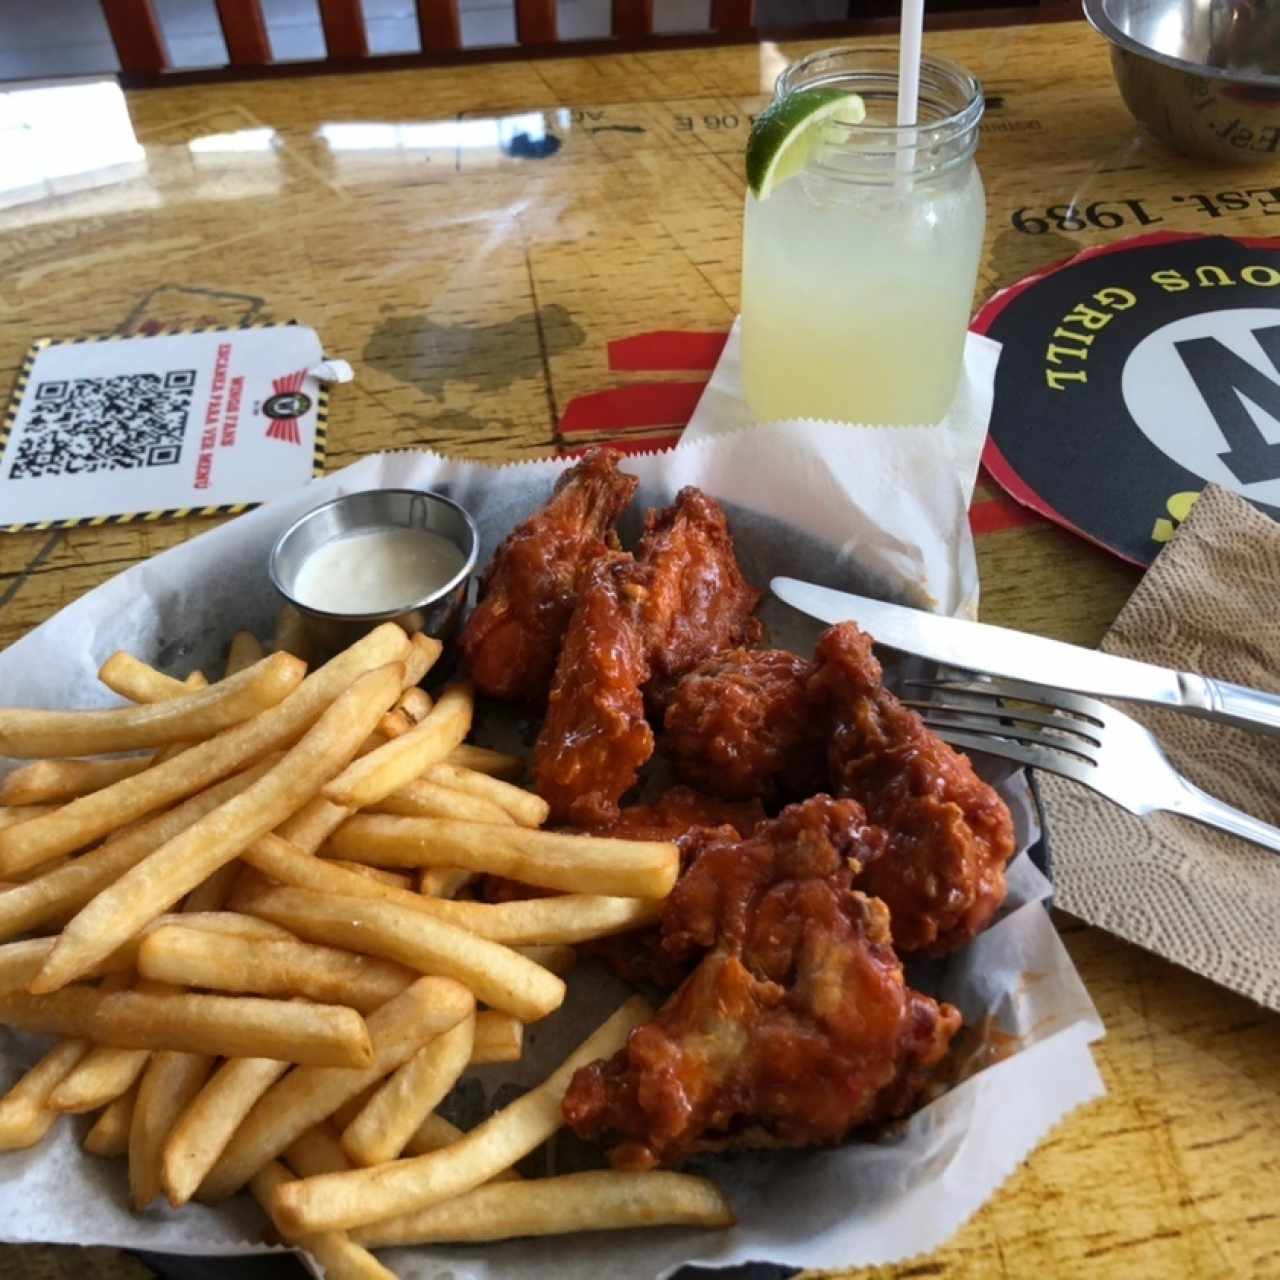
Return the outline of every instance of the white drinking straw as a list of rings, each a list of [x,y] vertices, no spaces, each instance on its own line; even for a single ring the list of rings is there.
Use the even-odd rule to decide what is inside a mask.
[[[898,78],[897,123],[899,127],[915,126],[918,121],[919,82],[922,47],[924,0],[903,0],[901,12]],[[909,189],[911,185],[910,173],[914,162],[915,132],[900,135],[895,167],[898,176],[895,185],[901,189]]]

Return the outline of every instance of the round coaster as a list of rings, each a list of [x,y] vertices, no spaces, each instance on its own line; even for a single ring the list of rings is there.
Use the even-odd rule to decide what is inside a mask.
[[[971,326],[1002,343],[990,432],[983,460],[990,473],[1015,499],[1132,562],[1149,564],[1208,481],[1234,490],[1280,519],[1280,241],[1155,233],[1087,251],[994,295]]]

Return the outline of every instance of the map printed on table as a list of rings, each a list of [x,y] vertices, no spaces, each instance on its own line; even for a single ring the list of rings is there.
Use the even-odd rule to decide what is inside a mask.
[[[1273,516],[1280,517],[1280,240],[1153,234],[1090,250],[1001,292],[980,312],[972,327],[1003,343],[985,464],[992,476],[1017,500],[1132,562],[1147,565],[1169,539],[1208,481],[1233,489]]]
[[[34,344],[20,372],[0,432],[0,529],[8,530],[236,512],[305,483],[324,469],[328,380],[348,380],[351,370],[342,362],[325,363],[317,333],[298,325],[248,325],[234,328],[201,328],[136,337],[41,339]]]

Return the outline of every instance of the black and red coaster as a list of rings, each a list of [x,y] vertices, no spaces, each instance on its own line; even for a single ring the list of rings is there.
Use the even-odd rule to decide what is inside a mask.
[[[1280,240],[1155,234],[1089,250],[995,295],[971,326],[1003,343],[984,464],[1013,498],[1133,562],[1149,564],[1209,480],[1234,490],[1280,519]]]

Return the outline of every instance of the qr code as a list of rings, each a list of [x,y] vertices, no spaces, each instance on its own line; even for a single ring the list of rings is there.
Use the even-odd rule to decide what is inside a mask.
[[[10,479],[41,478],[171,465],[179,461],[197,376],[195,370],[177,370],[165,374],[141,373],[39,382],[33,389],[32,411],[15,443]]]

